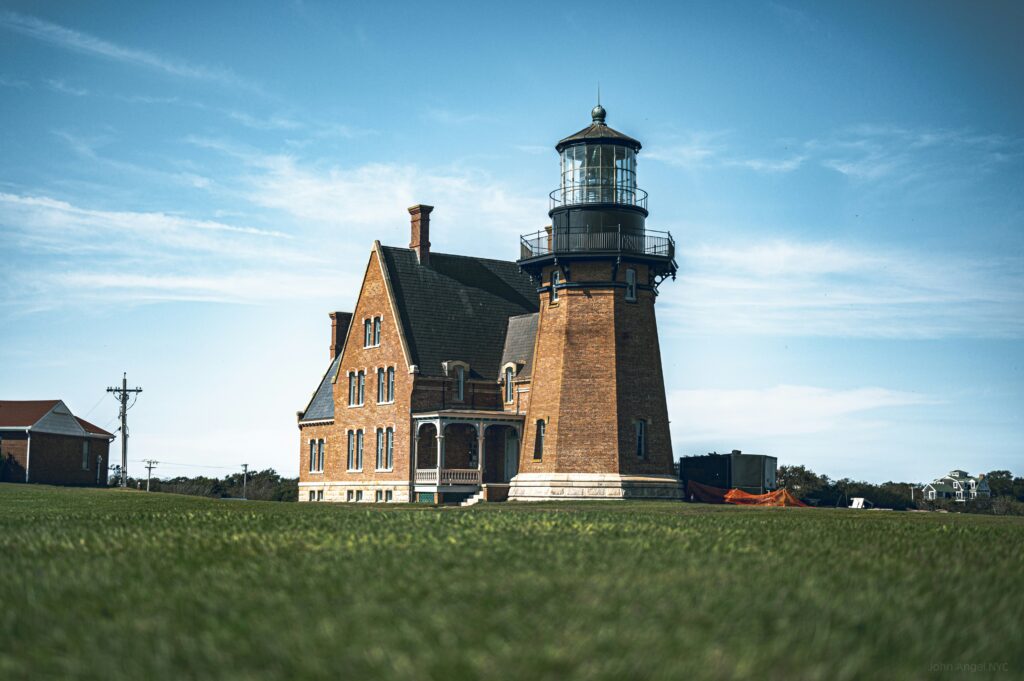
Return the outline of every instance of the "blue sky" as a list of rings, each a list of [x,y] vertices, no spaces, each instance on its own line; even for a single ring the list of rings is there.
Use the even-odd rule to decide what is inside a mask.
[[[6,399],[63,398],[78,414],[113,429],[117,405],[102,391],[125,371],[146,389],[132,413],[132,459],[158,458],[160,475],[235,470],[242,463],[297,473],[296,420],[327,364],[329,310],[351,310],[372,240],[407,245],[409,204],[431,203],[434,250],[513,259],[519,236],[546,225],[547,193],[558,183],[555,141],[587,124],[599,82],[610,125],[642,140],[638,183],[651,193],[649,227],[673,231],[679,246],[680,277],[663,285],[658,314],[676,455],[738,449],[768,453],[840,478],[928,480],[952,468],[1024,470],[1024,210],[1024,11],[1017,3],[519,3],[515,5],[289,2],[237,3],[0,2],[0,325],[0,395]]]

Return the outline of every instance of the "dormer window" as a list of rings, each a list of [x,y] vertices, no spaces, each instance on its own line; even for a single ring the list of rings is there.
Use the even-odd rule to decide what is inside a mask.
[[[505,368],[504,376],[505,402],[510,403],[514,402],[515,393],[514,390],[514,372],[513,367],[509,366]]]
[[[465,398],[465,367],[461,366],[456,366],[455,372],[456,376],[456,400],[462,402]]]

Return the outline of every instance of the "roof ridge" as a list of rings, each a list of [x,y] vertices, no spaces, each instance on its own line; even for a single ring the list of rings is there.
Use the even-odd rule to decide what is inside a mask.
[[[477,256],[456,254],[433,251],[431,251],[431,256],[439,255],[447,257],[467,259],[479,261],[495,262],[518,266],[516,260],[505,260],[497,258],[490,258]],[[381,244],[381,248],[385,249],[407,251],[412,252],[414,249],[403,247],[389,246]]]

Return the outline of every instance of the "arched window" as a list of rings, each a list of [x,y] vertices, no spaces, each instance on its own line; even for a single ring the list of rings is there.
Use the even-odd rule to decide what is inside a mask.
[[[536,423],[536,430],[534,456],[534,460],[541,460],[543,455],[544,445],[546,430],[546,425],[544,419],[539,419]]]
[[[390,426],[386,431],[385,460],[385,468],[389,470],[393,469],[394,436],[394,429]]]
[[[395,368],[390,366],[387,370],[387,402],[393,402],[395,398]]]
[[[514,377],[513,367],[506,367],[504,379],[505,383],[505,403],[512,403],[514,400],[514,385],[513,381]]]
[[[365,371],[358,371],[358,388],[357,405],[364,405],[365,393]]]
[[[383,429],[379,428],[376,431],[376,461],[375,463],[376,469],[380,470],[385,468],[384,462],[385,456],[385,447],[386,443]]]
[[[368,348],[372,346],[373,336],[373,320],[368,318],[364,320],[364,347]]]
[[[380,346],[381,342],[381,333],[382,317],[376,317],[373,321],[373,346]]]

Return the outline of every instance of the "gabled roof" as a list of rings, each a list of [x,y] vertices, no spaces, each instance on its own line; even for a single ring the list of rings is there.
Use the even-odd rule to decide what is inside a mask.
[[[113,434],[81,418],[76,416],[75,419],[88,434],[99,435],[109,437],[113,437]]]
[[[300,422],[332,420],[334,416],[333,384],[336,377],[342,356],[340,352],[331,362],[311,400],[299,420]]]
[[[114,435],[83,419],[73,415],[68,407],[60,400],[38,400],[34,401],[0,401],[0,429],[14,429],[74,436],[92,435],[109,438]]]
[[[0,401],[0,428],[18,428],[23,429],[31,427],[44,417],[61,400],[37,400],[33,401]]]
[[[501,361],[501,368],[510,363],[521,364],[522,368],[518,370],[517,377],[522,379],[529,378],[532,372],[532,363],[539,313],[532,313],[509,318]]]
[[[418,366],[421,376],[443,376],[442,361],[459,360],[469,363],[471,377],[492,379],[498,375],[509,317],[536,312],[538,308],[536,285],[514,262],[430,252],[428,266],[421,265],[413,249],[381,246],[382,263],[392,288],[398,316],[413,364]]]

